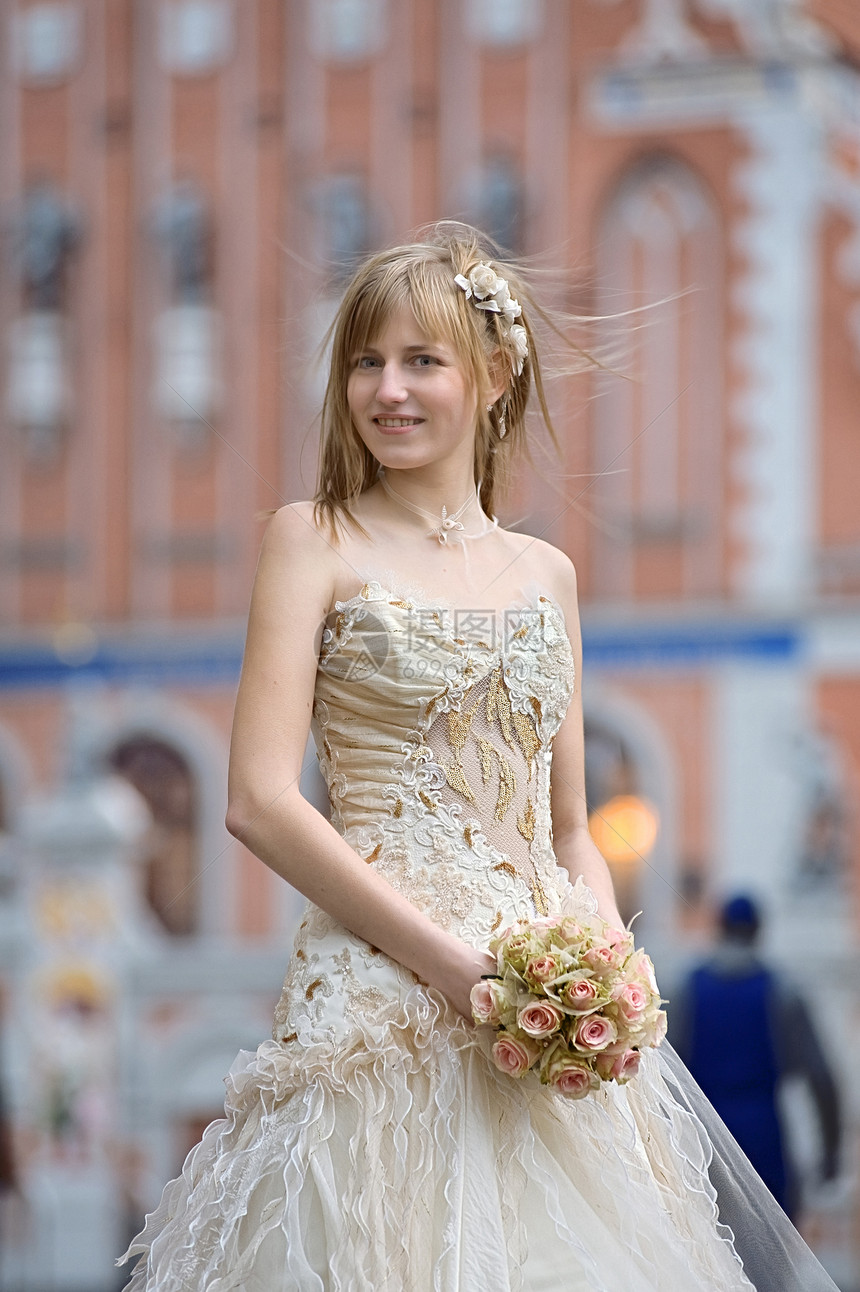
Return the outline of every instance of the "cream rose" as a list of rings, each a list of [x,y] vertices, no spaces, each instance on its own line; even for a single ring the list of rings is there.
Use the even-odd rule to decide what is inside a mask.
[[[560,922],[558,926],[558,933],[561,938],[568,946],[573,945],[577,946],[585,939],[586,935],[585,931],[582,926],[576,918],[571,916],[565,916]]]
[[[561,962],[555,955],[545,954],[530,959],[526,967],[525,976],[527,981],[541,985],[552,982],[562,970]]]
[[[473,295],[480,301],[493,296],[503,287],[507,287],[506,281],[500,278],[489,264],[481,262],[469,272],[468,278]]]
[[[565,1005],[576,1012],[586,1012],[594,1009],[599,998],[598,989],[592,980],[583,977],[570,979],[561,990],[561,997]]]
[[[516,968],[521,968],[527,960],[532,944],[532,939],[527,933],[522,932],[511,935],[502,951],[502,956],[504,961]]]
[[[522,308],[519,302],[508,293],[502,304],[502,311],[507,322],[511,323],[522,314]]]
[[[528,335],[525,327],[519,324],[512,324],[509,330],[514,352],[516,371],[518,376],[522,373],[525,361],[528,355]]]

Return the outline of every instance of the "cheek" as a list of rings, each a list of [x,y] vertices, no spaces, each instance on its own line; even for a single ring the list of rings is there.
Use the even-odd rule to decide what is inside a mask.
[[[462,427],[471,427],[475,424],[477,416],[477,397],[475,391],[459,384],[449,391],[448,404],[452,419]]]

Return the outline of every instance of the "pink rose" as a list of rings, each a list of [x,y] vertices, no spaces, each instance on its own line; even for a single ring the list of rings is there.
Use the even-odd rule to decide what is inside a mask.
[[[563,918],[559,925],[558,931],[561,938],[568,944],[578,944],[585,938],[585,931],[580,923],[574,917],[568,916]]]
[[[576,1012],[586,1011],[593,1008],[598,998],[598,991],[592,980],[585,978],[572,978],[562,988],[561,995],[564,1002],[568,1007]]]
[[[557,1031],[563,1019],[563,1014],[555,1005],[548,1001],[533,1001],[525,1005],[517,1014],[517,1025],[530,1036],[536,1039],[543,1039]]]
[[[473,1018],[477,1024],[497,1024],[500,1020],[497,998],[493,983],[487,979],[483,979],[472,988],[470,999]]]
[[[625,967],[625,974],[632,978],[640,978],[653,995],[659,995],[659,991],[652,962],[648,956],[642,949],[638,949],[632,954]]]
[[[592,1053],[603,1050],[608,1045],[615,1041],[617,1037],[617,1030],[614,1024],[608,1019],[600,1015],[590,1015],[581,1019],[574,1030],[574,1043],[579,1050]]]
[[[551,1059],[542,1075],[542,1080],[556,1090],[571,1098],[581,1098],[599,1086],[599,1081],[586,1061],[561,1051]]]
[[[632,936],[627,930],[620,930],[609,925],[604,931],[603,937],[612,949],[626,955],[632,951],[632,945],[633,941]]]
[[[507,1032],[502,1032],[492,1048],[492,1057],[497,1067],[506,1074],[518,1078],[523,1076],[540,1055],[540,1047],[533,1041],[526,1038],[520,1039]]]
[[[590,948],[583,953],[582,960],[585,965],[595,972],[605,975],[620,964],[620,958],[617,952],[607,945],[598,945]]]
[[[598,1055],[595,1061],[595,1068],[600,1078],[604,1080],[612,1079],[621,1084],[627,1083],[637,1073],[641,1060],[641,1053],[637,1050],[626,1050],[617,1055],[607,1054]]]
[[[618,1007],[620,1013],[627,1023],[635,1023],[641,1019],[649,1003],[649,996],[642,984],[637,982],[633,982],[619,985],[612,990],[611,997]]]
[[[557,957],[550,954],[546,954],[531,959],[526,967],[525,974],[526,980],[532,983],[543,984],[550,982],[561,973],[561,966]]]

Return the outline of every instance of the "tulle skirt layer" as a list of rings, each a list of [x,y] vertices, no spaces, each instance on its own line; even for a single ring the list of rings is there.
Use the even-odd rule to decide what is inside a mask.
[[[462,1292],[586,1292],[711,1292],[751,1287],[718,1212],[708,1173],[709,1141],[660,1055],[649,1053],[635,1081],[623,1088],[610,1084],[580,1101],[569,1101],[540,1086],[533,1074],[519,1082],[496,1072],[489,1059],[489,1037],[465,1025],[442,998],[416,985],[395,1016],[328,1043],[264,1042],[255,1054],[241,1052],[227,1079],[226,1117],[211,1124],[125,1256],[142,1255],[129,1286],[132,1292]]]

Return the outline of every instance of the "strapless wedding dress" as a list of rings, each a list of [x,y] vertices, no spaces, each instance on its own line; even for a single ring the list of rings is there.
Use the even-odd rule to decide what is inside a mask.
[[[126,1255],[142,1254],[129,1286],[134,1292],[610,1292],[726,1292],[753,1287],[741,1263],[760,1260],[774,1290],[835,1288],[727,1141],[709,1168],[715,1131],[669,1047],[646,1054],[637,1078],[624,1088],[610,1083],[581,1101],[570,1101],[541,1086],[533,1074],[520,1081],[498,1073],[488,1057],[493,1033],[472,1027],[404,968],[309,903],[299,929],[274,1022],[273,1039],[238,1057],[227,1078],[225,1118],[211,1124]],[[371,583],[339,606],[325,634],[315,692],[314,733],[336,827],[366,862],[437,923],[479,948],[502,926],[539,913],[594,910],[592,893],[558,867],[551,842],[550,791],[552,743],[573,694],[573,658],[561,610],[544,595],[502,616],[466,619]]]

